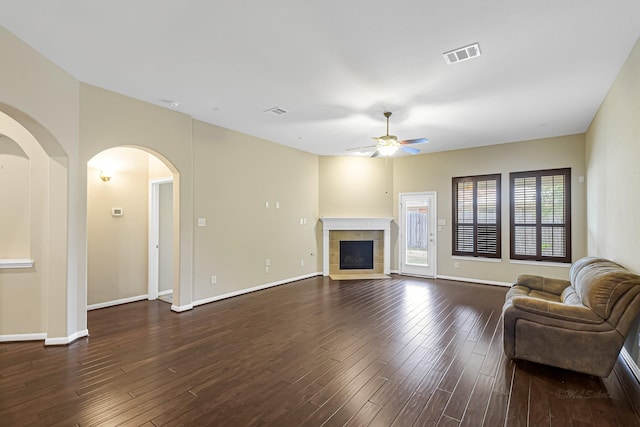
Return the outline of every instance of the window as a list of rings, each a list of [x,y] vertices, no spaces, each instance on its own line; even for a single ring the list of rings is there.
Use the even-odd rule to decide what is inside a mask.
[[[452,178],[453,190],[453,255],[495,258],[501,258],[501,215],[500,200],[501,178],[499,174]]]
[[[570,168],[550,170],[510,173],[511,201],[511,213],[510,217],[511,235],[511,259],[560,262],[571,262],[570,233],[571,229],[570,218]]]

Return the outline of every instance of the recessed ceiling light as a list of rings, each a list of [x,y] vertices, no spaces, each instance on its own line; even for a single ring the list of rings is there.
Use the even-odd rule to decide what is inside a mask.
[[[443,53],[444,58],[446,62],[450,65],[459,62],[478,57],[482,54],[481,53],[478,42],[473,44],[456,49]]]

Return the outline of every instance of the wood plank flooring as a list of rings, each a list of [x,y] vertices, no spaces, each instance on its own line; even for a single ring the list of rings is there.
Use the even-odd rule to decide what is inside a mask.
[[[502,352],[502,327],[500,313],[507,288],[396,276],[384,280],[338,281],[317,277],[205,305],[180,314],[171,312],[168,304],[158,301],[144,301],[88,312],[90,336],[63,347],[44,347],[41,342],[0,344],[0,426],[111,426],[115,425],[138,426],[217,425],[222,426],[346,426],[640,426],[640,419],[631,400],[638,398],[635,382],[620,361],[611,375],[603,379],[524,362],[507,361]]]

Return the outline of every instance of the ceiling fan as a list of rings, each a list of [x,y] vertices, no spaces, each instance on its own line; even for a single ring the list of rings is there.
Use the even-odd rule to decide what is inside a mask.
[[[397,136],[389,134],[389,119],[392,114],[391,112],[384,112],[387,122],[387,130],[386,135],[372,138],[377,141],[377,144],[369,146],[353,148],[346,151],[360,150],[375,147],[376,151],[370,157],[377,157],[381,155],[387,157],[392,155],[399,149],[407,152],[411,154],[416,154],[420,152],[418,148],[407,146],[410,144],[426,143],[430,141],[426,138],[422,138],[407,140],[398,140]]]

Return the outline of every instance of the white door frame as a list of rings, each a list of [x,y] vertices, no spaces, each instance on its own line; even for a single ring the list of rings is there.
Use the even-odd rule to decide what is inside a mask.
[[[149,227],[148,258],[148,300],[154,300],[158,298],[159,280],[159,206],[160,198],[159,196],[160,184],[173,183],[173,177],[154,179],[149,181]]]
[[[403,249],[405,228],[405,221],[402,203],[403,196],[429,196],[433,197],[433,206],[430,206],[429,230],[431,231],[432,250],[429,251],[432,258],[432,275],[424,277],[437,277],[437,251],[438,247],[437,242],[437,238],[438,234],[437,229],[437,191],[426,191],[422,192],[399,193],[398,205],[399,229],[399,242],[398,249],[399,273],[402,275],[417,275],[413,273],[402,272],[404,263],[403,256],[404,247]]]

